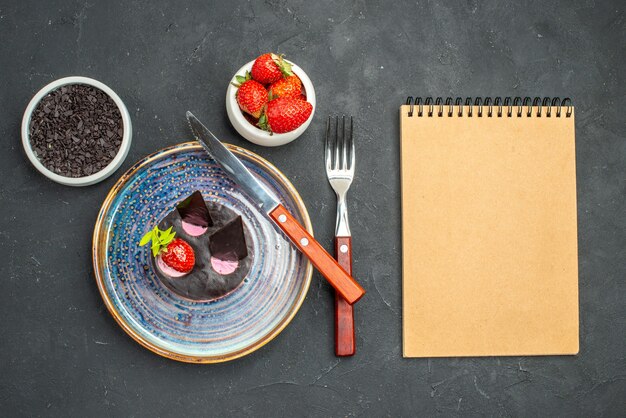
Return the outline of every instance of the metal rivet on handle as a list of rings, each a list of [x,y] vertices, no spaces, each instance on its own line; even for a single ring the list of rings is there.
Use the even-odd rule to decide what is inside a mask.
[[[344,244],[340,246],[340,252],[343,253],[347,253],[348,251],[348,246],[345,244]]]
[[[309,244],[309,240],[305,237],[303,237],[300,241],[301,245],[303,246],[307,246]]]
[[[282,223],[286,222],[287,218],[285,214],[281,214],[280,216],[279,214],[278,220]]]

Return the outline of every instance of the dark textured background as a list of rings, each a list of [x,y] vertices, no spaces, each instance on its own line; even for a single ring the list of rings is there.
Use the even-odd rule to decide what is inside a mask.
[[[138,2],[16,1],[0,0],[0,133],[4,151],[0,155],[0,353],[0,415],[9,416],[348,416],[469,415],[502,416],[625,416],[626,406],[626,207],[625,77],[626,35],[624,1],[502,2],[498,1],[334,2],[269,0],[264,2],[153,1]],[[301,311],[279,337],[252,355],[223,365],[188,365],[161,358],[135,344],[116,324],[103,305],[94,282],[90,249],[92,228],[101,202],[117,177],[134,162],[157,149],[190,139],[183,113],[189,109],[201,116],[222,139],[250,148],[280,167],[299,189],[309,209],[317,236],[330,249],[334,225],[335,201],[322,170],[324,115],[337,111],[356,115],[357,175],[349,196],[355,247],[354,273],[370,292],[357,307],[358,355],[342,360],[333,356],[332,295],[317,273]],[[581,330],[579,356],[410,360],[401,358],[401,299],[398,152],[398,107],[408,94],[426,96],[571,96],[576,108]],[[131,113],[134,129],[133,147],[121,170],[100,185],[72,189],[48,181],[28,164],[20,145],[19,126],[24,108],[34,93],[48,82],[66,75],[87,75],[107,83],[124,99]],[[224,95],[229,78],[243,63],[268,50],[283,52],[307,71],[315,84],[319,105],[312,125],[297,142],[275,149],[257,147],[238,137],[225,116]]]

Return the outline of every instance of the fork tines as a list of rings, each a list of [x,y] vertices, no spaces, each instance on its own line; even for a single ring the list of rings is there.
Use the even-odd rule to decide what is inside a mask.
[[[325,145],[326,161],[326,167],[327,171],[352,171],[354,167],[353,118],[352,116],[349,116],[349,127],[347,127],[346,121],[347,117],[344,114],[339,122],[339,116],[329,116],[327,124]],[[339,128],[341,124],[341,133]]]

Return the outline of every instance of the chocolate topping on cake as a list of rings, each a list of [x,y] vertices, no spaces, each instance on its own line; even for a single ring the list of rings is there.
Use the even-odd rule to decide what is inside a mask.
[[[161,220],[158,226],[162,230],[166,230],[171,227],[176,232],[177,236],[183,239],[195,250],[195,265],[192,271],[183,277],[171,277],[164,273],[158,266],[158,261],[155,257],[151,257],[152,268],[156,275],[163,284],[173,292],[185,298],[198,301],[208,301],[223,297],[238,288],[244,281],[250,271],[255,255],[251,234],[246,225],[240,220],[235,227],[227,228],[227,225],[237,220],[238,214],[224,205],[207,200],[205,206],[210,213],[213,225],[206,227],[196,226],[207,230],[201,234],[190,233],[186,227],[192,224],[183,221],[181,211],[177,209],[173,210]],[[240,255],[244,253],[244,258],[227,260],[215,256],[209,249],[211,235],[223,229],[237,229],[243,225],[243,230],[240,229],[238,242],[247,246],[243,252],[240,248],[235,252]],[[221,274],[214,266],[215,262],[236,263],[235,271]],[[186,199],[191,199],[193,195]]]
[[[212,234],[209,240],[209,247],[212,256],[224,260],[240,260],[244,258],[248,255],[242,219],[240,215]]]
[[[213,221],[200,191],[196,191],[177,205],[177,209],[182,220],[183,221],[190,224],[199,226],[204,228],[213,226]]]

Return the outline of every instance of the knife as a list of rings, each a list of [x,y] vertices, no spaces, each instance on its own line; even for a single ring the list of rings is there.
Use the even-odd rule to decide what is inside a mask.
[[[311,235],[307,232],[270,191],[265,188],[248,170],[239,159],[226,148],[189,110],[186,116],[195,137],[210,155],[232,178],[256,204],[259,209],[265,212],[268,216],[289,238],[296,248],[303,253],[336,290],[348,303],[353,304],[365,294],[364,290]]]

